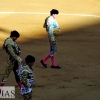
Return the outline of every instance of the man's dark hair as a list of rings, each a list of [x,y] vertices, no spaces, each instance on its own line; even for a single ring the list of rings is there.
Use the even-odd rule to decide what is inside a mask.
[[[13,31],[11,31],[10,37],[15,37],[19,38],[20,36],[20,34],[15,30]]]
[[[35,57],[34,57],[30,55],[29,55],[25,58],[25,62],[28,63],[35,62]]]
[[[59,14],[59,11],[55,9],[53,9],[50,11],[50,15],[55,14]]]

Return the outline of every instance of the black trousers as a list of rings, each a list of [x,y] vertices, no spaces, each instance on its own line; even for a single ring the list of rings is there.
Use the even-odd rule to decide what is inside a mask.
[[[15,79],[17,83],[20,82],[19,76],[18,75],[16,71],[18,69],[19,65],[18,66],[18,61],[15,61],[14,65],[13,70],[15,77]]]

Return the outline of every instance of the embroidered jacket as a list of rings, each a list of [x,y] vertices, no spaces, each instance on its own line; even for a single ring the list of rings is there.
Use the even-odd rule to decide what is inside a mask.
[[[22,60],[19,56],[21,51],[16,42],[14,41],[9,37],[5,40],[5,41],[3,45],[3,47],[6,51],[7,55],[8,54],[9,59],[13,64],[15,61],[16,60],[21,63],[22,61]]]
[[[45,20],[43,27],[46,28],[47,33],[48,31],[49,40],[52,41],[56,41],[59,33],[60,33],[60,29],[58,23],[57,22],[52,16],[48,16]]]
[[[27,94],[31,92],[32,92],[32,87],[35,83],[34,76],[33,69],[31,68],[27,65],[23,65],[19,66],[19,68],[17,70],[18,75],[22,84],[21,91],[20,90],[21,95]]]

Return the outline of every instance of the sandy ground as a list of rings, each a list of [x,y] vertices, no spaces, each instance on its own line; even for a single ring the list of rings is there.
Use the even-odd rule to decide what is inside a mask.
[[[22,51],[21,57],[23,58],[29,54],[35,56],[36,60],[36,61],[33,67],[34,70],[36,83],[33,89],[33,100],[100,100],[100,52],[100,18],[100,14],[99,10],[100,6],[100,1],[98,0],[83,0],[85,1],[77,0],[72,0],[68,1],[68,0],[59,1],[47,0],[49,1],[43,0],[24,0],[23,2],[19,0],[13,0],[15,1],[10,0],[7,3],[7,0],[3,0],[3,1],[0,0],[0,60],[0,76],[1,78],[7,65],[6,61],[7,57],[6,53],[2,49],[1,47],[4,40],[4,39],[8,37],[11,30],[16,30],[20,32],[21,36],[18,40],[18,43]],[[61,28],[62,33],[59,35],[58,42],[58,53],[56,56],[56,60],[58,64],[63,68],[59,69],[52,69],[50,68],[51,64],[50,60],[47,61],[48,67],[47,69],[43,68],[41,64],[40,65],[40,61],[49,51],[49,44],[47,34],[43,28],[43,24],[44,20],[49,14],[49,11],[53,8],[59,9],[60,13],[57,19],[57,20]],[[15,86],[16,88],[16,98],[12,100],[23,100],[19,93],[19,88],[16,83],[14,78],[13,71],[10,75],[6,84],[6,86]],[[1,13],[2,12],[20,12],[20,13],[16,13],[10,14],[12,13],[5,14]],[[31,12],[30,14],[28,13],[25,14],[21,13],[21,12]],[[38,14],[32,14],[32,12],[38,12]],[[84,16],[85,15],[96,15],[94,16]],[[76,15],[76,14],[80,14],[81,15]],[[8,99],[4,99],[2,100],[6,100]],[[42,14],[45,13],[47,14]],[[70,15],[65,15],[68,14]]]

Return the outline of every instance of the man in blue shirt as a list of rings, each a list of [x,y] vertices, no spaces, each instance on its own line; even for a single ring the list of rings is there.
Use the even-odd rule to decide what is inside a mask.
[[[60,29],[58,24],[56,20],[57,15],[59,14],[59,11],[55,9],[52,9],[50,12],[50,16],[49,16],[45,19],[45,23],[44,23],[43,27],[47,29],[46,30],[48,34],[50,45],[50,53],[44,58],[40,61],[42,65],[46,68],[47,68],[47,66],[46,61],[50,58],[51,58],[51,62],[52,62],[51,68],[62,68],[60,66],[56,64],[55,59],[55,57],[54,57],[57,52],[57,39],[59,32],[60,34]]]

